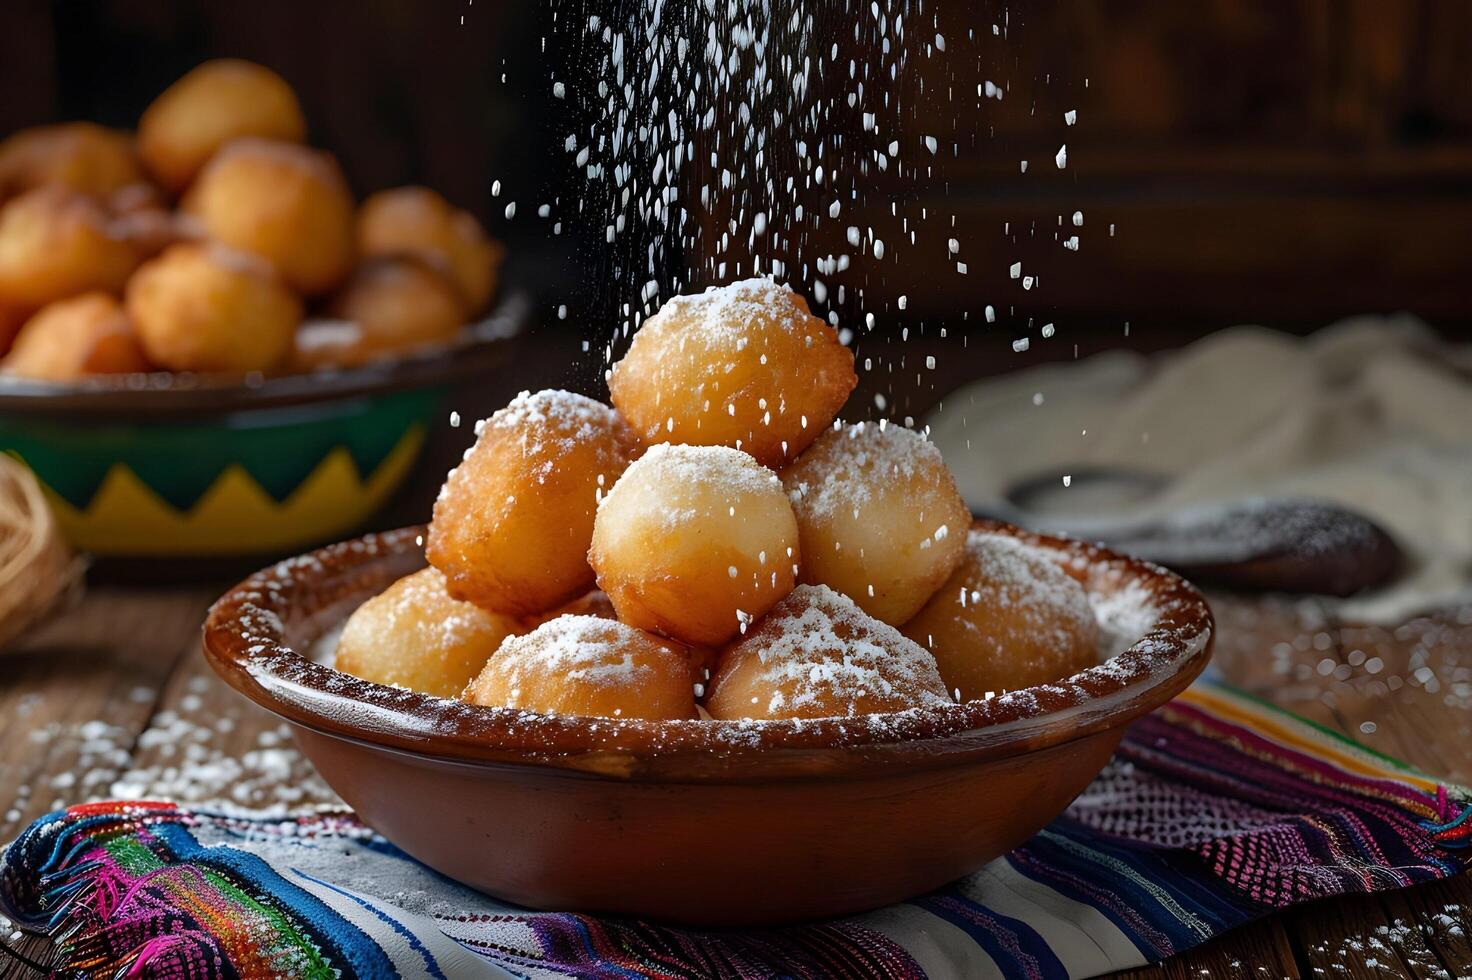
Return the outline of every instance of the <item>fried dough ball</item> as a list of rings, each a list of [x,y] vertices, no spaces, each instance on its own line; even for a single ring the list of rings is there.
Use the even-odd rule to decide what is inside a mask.
[[[653,447],[626,472],[599,506],[589,556],[599,581],[623,621],[698,646],[723,645],[793,589],[799,563],[798,534],[795,518],[777,477],[745,453],[730,448],[662,445]]]
[[[101,199],[124,187],[146,180],[129,134],[86,122],[72,122],[35,127],[17,132],[0,143],[0,199],[42,186],[54,185]]]
[[[450,597],[442,574],[430,567],[403,577],[381,593],[363,603],[347,620],[337,645],[335,668],[372,682],[404,688],[444,698],[458,698],[508,636],[517,633],[517,621]]]
[[[144,112],[138,127],[138,151],[152,173],[165,188],[175,193],[182,191],[220,148],[231,141],[248,136],[297,143],[304,141],[307,127],[298,99],[286,81],[265,67],[242,60],[224,59],[202,63],[165,90]]]
[[[205,166],[183,202],[185,211],[198,221],[204,234],[231,247],[256,254],[270,262],[294,289],[309,295],[327,292],[341,283],[350,270],[353,258],[353,199],[336,162],[329,154],[294,144],[258,139],[241,139],[227,145]]]
[[[9,201],[0,211],[0,301],[34,311],[55,300],[94,290],[118,292],[139,260],[132,245],[109,227],[108,217],[97,201],[54,186],[45,186],[25,193]]]
[[[1099,627],[1083,588],[1045,553],[1009,536],[973,530],[967,537],[963,563],[917,615],[902,628],[904,633],[932,652],[947,685],[965,701],[1065,678],[1098,662]]]
[[[237,373],[268,370],[280,364],[290,349],[295,329],[302,316],[301,302],[274,274],[269,266],[254,257],[213,244],[183,243],[171,246],[158,257],[144,264],[127,284],[126,307],[149,360],[169,370]]]
[[[894,628],[867,615],[848,598],[824,586],[801,585],[779,603],[747,635],[724,650],[705,707],[715,719],[758,719],[847,717],[949,703],[945,687],[932,655]]]
[[[118,301],[109,294],[95,292],[50,304],[28,320],[16,338],[13,349],[4,362],[4,370],[13,375],[47,381],[66,382],[92,375],[144,372],[150,368],[126,314]]]
[[[897,627],[915,614],[960,563],[972,517],[936,447],[917,433],[899,426],[860,423],[827,430],[782,476],[798,521],[803,556],[802,581],[827,585],[848,596],[871,615]]]
[[[804,297],[769,279],[751,279],[670,300],[639,329],[626,355],[614,366],[609,379],[611,400],[647,444],[662,443],[729,446],[745,450],[765,466],[778,467],[796,458],[832,421],[857,382],[851,352],[840,343],[832,327],[810,314]]]
[[[550,714],[592,717],[616,717],[660,720],[689,719],[697,716],[688,660],[676,644],[622,623],[598,617],[572,615],[550,620],[526,635],[506,639],[465,692],[465,699],[475,704],[516,708]]]
[[[403,187],[374,193],[363,203],[358,213],[356,231],[358,249],[364,257],[410,254],[447,266],[463,297],[469,314],[473,315],[485,310],[494,291],[504,250],[498,242],[488,238],[478,221],[469,212],[455,208],[435,191],[421,187]]]
[[[455,285],[432,266],[408,256],[374,260],[359,266],[342,291],[335,298],[329,312],[335,317],[359,325],[357,344],[334,351],[338,364],[359,364],[386,355],[449,342],[461,332],[468,315]]]
[[[495,611],[522,616],[544,612],[589,590],[595,578],[587,558],[599,496],[616,482],[640,449],[636,438],[612,409],[588,398],[563,391],[524,392],[480,426],[478,440],[448,477],[435,504],[426,551],[430,562],[446,574],[451,594]]]

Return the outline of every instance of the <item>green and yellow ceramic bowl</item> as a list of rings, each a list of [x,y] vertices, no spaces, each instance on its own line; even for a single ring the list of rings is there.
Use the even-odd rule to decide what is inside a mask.
[[[405,481],[442,410],[450,385],[491,372],[507,361],[510,343],[525,321],[530,304],[514,296],[450,347],[398,360],[339,371],[241,381],[172,375],[103,379],[84,385],[57,385],[0,379],[0,450],[20,458],[37,475],[70,542],[79,549],[114,559],[215,559],[286,554],[360,530]]]

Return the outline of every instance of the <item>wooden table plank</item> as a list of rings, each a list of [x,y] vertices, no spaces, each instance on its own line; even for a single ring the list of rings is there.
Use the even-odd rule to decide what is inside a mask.
[[[0,654],[0,745],[9,747],[0,756],[0,840],[9,840],[33,819],[76,800],[107,794],[113,781],[125,767],[136,738],[154,714],[161,689],[181,659],[193,651],[192,640],[211,597],[205,591],[159,592],[108,589],[96,590],[16,648]]]
[[[128,796],[148,793],[188,805],[223,800],[235,805],[256,808],[292,808],[341,802],[293,745],[289,730],[280,719],[244,698],[220,680],[198,652],[181,660],[161,695],[158,711],[141,734],[130,771],[122,775],[120,789],[132,789]]]
[[[1237,980],[1270,980],[1299,977],[1301,972],[1295,960],[1294,946],[1280,919],[1272,918],[1236,929],[1156,965],[1110,975],[1115,980],[1215,980],[1222,977]]]

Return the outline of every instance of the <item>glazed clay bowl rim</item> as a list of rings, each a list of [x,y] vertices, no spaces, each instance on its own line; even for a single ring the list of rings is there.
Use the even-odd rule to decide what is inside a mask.
[[[312,660],[291,645],[297,635],[305,648],[358,604],[400,576],[424,566],[422,526],[382,532],[329,546],[259,571],[225,593],[211,608],[202,632],[203,653],[219,675],[246,697],[292,723],[335,737],[429,760],[479,767],[527,767],[562,775],[677,782],[752,782],[873,775],[901,767],[941,767],[1011,757],[1118,728],[1162,705],[1185,689],[1208,662],[1215,632],[1212,614],[1198,590],[1163,568],[1072,539],[1037,534],[983,519],[973,526],[1056,552],[1070,570],[1099,592],[1130,591],[1151,605],[1151,626],[1122,652],[1069,678],[977,701],[852,718],[763,721],[662,721],[546,715],[510,708],[473,705],[364,681]]]
[[[532,302],[525,293],[513,291],[505,293],[488,315],[466,326],[451,342],[356,366],[270,376],[246,376],[159,372],[98,377],[68,384],[13,377],[0,377],[0,413],[57,416],[91,422],[127,417],[166,420],[199,412],[218,413],[301,405],[446,384],[474,377],[504,361],[508,342],[521,334],[531,314]]]

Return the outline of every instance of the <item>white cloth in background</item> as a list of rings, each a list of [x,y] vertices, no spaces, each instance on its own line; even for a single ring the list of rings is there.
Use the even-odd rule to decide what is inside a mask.
[[[1300,338],[1256,327],[1235,327],[1154,359],[1119,350],[1071,364],[1044,366],[966,386],[949,395],[927,421],[968,502],[980,508],[1000,499],[1006,488],[1031,477],[1099,466],[1125,467],[1171,477],[1168,487],[1131,515],[1258,496],[1288,496],[1336,502],[1376,520],[1392,534],[1408,556],[1408,569],[1390,586],[1340,602],[1343,616],[1377,622],[1398,622],[1421,610],[1472,601],[1472,370],[1472,351],[1450,347],[1412,318],[1358,318]]]

